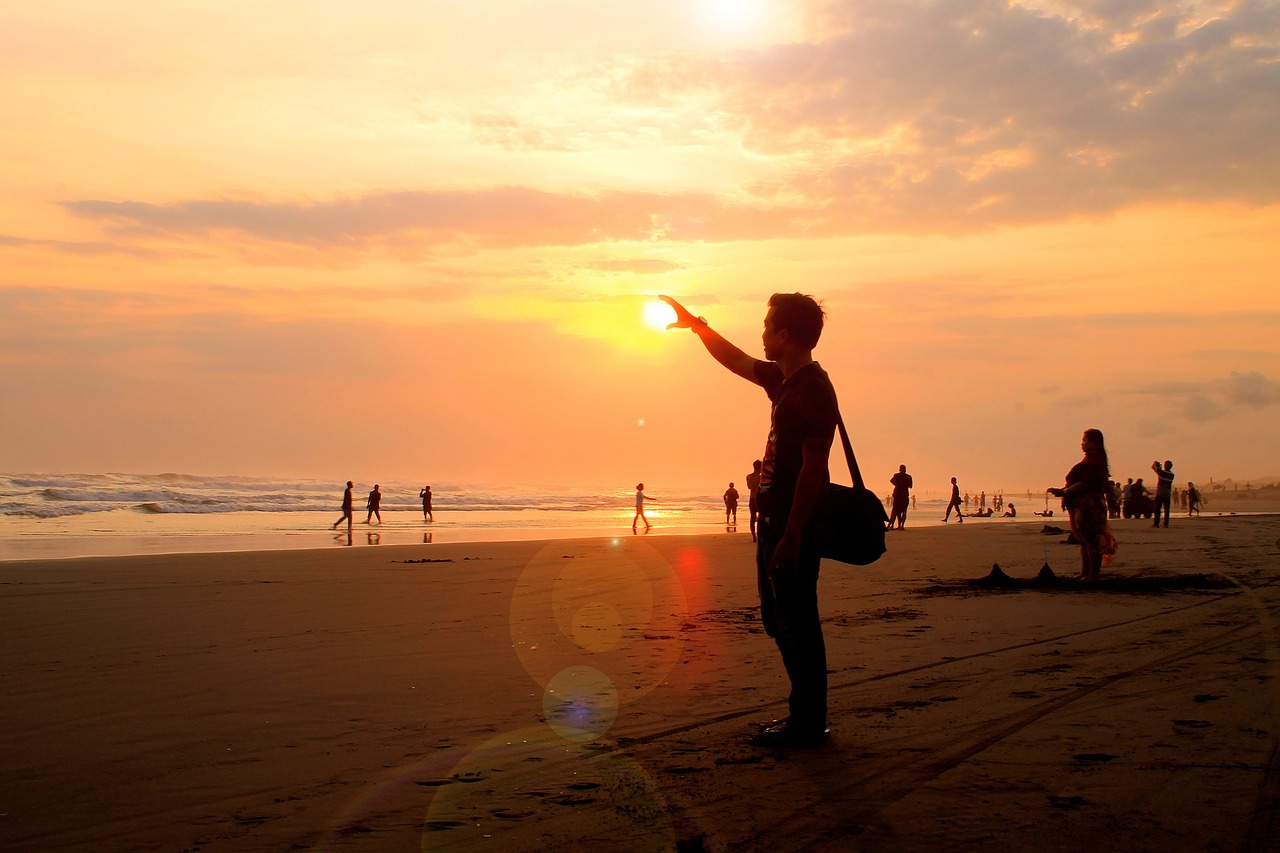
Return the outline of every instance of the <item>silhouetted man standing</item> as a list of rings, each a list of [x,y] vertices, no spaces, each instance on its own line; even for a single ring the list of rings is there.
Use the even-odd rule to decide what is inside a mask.
[[[820,561],[815,544],[803,532],[821,491],[829,481],[828,458],[837,422],[837,402],[829,377],[811,357],[823,329],[824,311],[812,297],[796,293],[771,296],[762,334],[764,361],[748,355],[668,296],[660,297],[676,311],[676,321],[668,327],[692,329],[712,356],[728,370],[764,388],[773,405],[758,494],[757,582],[764,630],[775,640],[790,680],[789,717],[765,727],[751,743],[771,747],[812,747],[824,741],[829,734],[826,724],[827,681],[825,647],[818,610],[817,589]]]
[[[1152,469],[1157,474],[1158,482],[1156,491],[1153,527],[1160,527],[1161,510],[1163,507],[1164,517],[1163,527],[1168,527],[1171,508],[1173,483],[1175,479],[1172,461],[1166,460],[1162,469],[1159,462],[1153,462]]]
[[[726,524],[736,524],[736,514],[739,498],[739,494],[735,487],[733,482],[730,482],[728,488],[723,496],[726,510]]]
[[[905,465],[900,465],[898,473],[892,476],[890,481],[894,488],[892,495],[892,510],[887,529],[892,529],[896,520],[898,529],[903,529],[910,497],[909,492],[913,485],[913,478],[907,473]]]
[[[758,515],[758,495],[762,465],[762,460],[754,460],[753,465],[753,471],[746,478],[749,495],[748,507],[749,517],[749,527],[753,542],[757,541],[756,531]]]

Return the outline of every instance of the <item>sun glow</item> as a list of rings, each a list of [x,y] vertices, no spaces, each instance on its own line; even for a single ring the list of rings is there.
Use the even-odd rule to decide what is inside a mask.
[[[713,26],[724,32],[742,32],[750,29],[758,23],[761,14],[760,0],[705,0],[705,14]]]
[[[671,307],[660,301],[654,300],[645,303],[643,310],[643,318],[646,325],[657,330],[666,330],[669,324],[675,321],[675,312]]]

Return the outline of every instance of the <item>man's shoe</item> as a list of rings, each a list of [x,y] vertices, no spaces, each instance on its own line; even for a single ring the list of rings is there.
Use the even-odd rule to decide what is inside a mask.
[[[829,728],[816,729],[802,729],[791,725],[789,721],[784,721],[764,729],[750,740],[751,745],[768,748],[793,748],[800,749],[818,747],[830,737]]]

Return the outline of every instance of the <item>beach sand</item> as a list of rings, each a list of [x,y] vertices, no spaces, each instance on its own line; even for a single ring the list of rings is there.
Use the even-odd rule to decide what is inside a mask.
[[[975,586],[997,562],[1010,578],[1029,582],[1045,563],[1062,579],[1077,573],[1078,551],[1037,522],[922,528],[890,533],[890,553],[870,568],[825,563],[820,588],[830,667],[831,742],[811,751],[762,750],[746,743],[758,724],[784,714],[786,682],[774,646],[757,625],[750,536],[735,534],[106,558],[0,563],[0,751],[0,849],[16,851],[819,850],[1275,850],[1280,779],[1276,685],[1280,515],[1212,516],[1156,530],[1145,521],[1117,522],[1121,552],[1098,586]]]

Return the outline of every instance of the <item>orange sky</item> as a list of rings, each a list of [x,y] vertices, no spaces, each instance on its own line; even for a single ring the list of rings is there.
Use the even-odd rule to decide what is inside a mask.
[[[906,463],[922,488],[941,489],[952,474],[973,491],[1053,485],[1076,459],[1083,427],[1105,430],[1116,476],[1142,476],[1153,458],[1174,458],[1183,480],[1280,474],[1280,239],[1280,9],[1269,3],[1049,2],[951,4],[910,0],[661,0],[640,4],[590,0],[101,2],[86,0],[0,9],[0,382],[0,471],[180,472],[453,482],[720,491],[762,451],[769,411],[763,393],[714,365],[691,334],[657,332],[642,319],[655,293],[672,293],[752,353],[770,292],[800,290],[825,300],[830,322],[816,355],[833,377],[865,469],[873,484]]]

